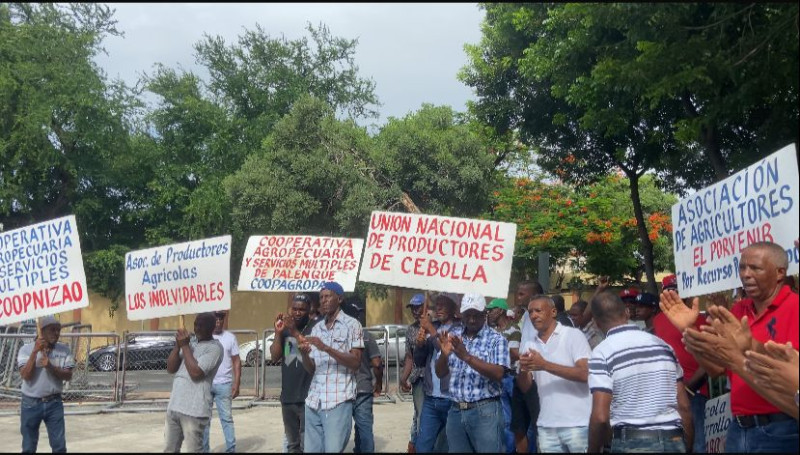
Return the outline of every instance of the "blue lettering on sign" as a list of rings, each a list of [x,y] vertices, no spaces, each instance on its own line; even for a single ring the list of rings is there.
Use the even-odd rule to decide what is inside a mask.
[[[319,280],[296,280],[260,278],[256,278],[251,281],[250,286],[250,290],[273,291],[307,291],[314,292],[320,290],[325,281]]]
[[[18,229],[0,234],[0,293],[8,294],[32,287],[46,285],[69,278],[70,272],[67,263],[69,249],[74,246],[72,235],[74,231],[70,218],[62,218],[49,222]]]

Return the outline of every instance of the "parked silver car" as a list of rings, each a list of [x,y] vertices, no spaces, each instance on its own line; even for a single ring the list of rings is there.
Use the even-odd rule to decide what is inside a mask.
[[[391,324],[384,324],[366,328],[373,336],[380,350],[382,356],[386,357],[386,333],[384,329],[388,329],[388,339],[389,343],[388,350],[388,358],[383,358],[386,363],[392,365],[398,364],[402,366],[404,362],[406,338],[405,337],[407,325]]]

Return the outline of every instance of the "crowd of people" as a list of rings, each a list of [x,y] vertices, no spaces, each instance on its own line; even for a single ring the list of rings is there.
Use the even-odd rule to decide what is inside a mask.
[[[732,306],[713,304],[701,315],[699,299],[680,299],[675,274],[663,278],[660,296],[628,288],[619,293],[608,291],[609,281],[602,276],[590,301],[576,300],[567,311],[561,295],[547,295],[536,281],[519,282],[511,305],[504,299],[488,300],[479,294],[415,294],[406,305],[415,321],[406,330],[406,350],[400,379],[402,391],[411,393],[414,405],[408,452],[509,453],[548,452],[705,452],[704,423],[709,377],[727,377],[732,415],[725,446],[727,452],[798,452],[798,301],[798,293],[786,283],[787,255],[780,245],[761,241],[743,249],[739,266],[742,292]],[[355,453],[374,452],[372,399],[382,390],[382,360],[377,345],[365,329],[365,307],[358,299],[346,299],[339,283],[327,282],[318,293],[295,294],[286,314],[278,314],[270,354],[281,363],[281,402],[286,452],[343,452],[355,426]],[[241,368],[235,336],[222,329],[225,313],[200,313],[194,321],[195,340],[180,328],[166,370],[175,376],[165,421],[165,451],[207,452],[213,404],[217,406],[228,452],[236,451],[230,401],[238,395]],[[36,451],[40,422],[45,422],[53,452],[66,450],[61,389],[63,381],[69,380],[75,363],[66,345],[57,343],[60,326],[51,316],[40,319],[41,337],[20,349],[18,362],[23,380],[21,414],[23,453]]]

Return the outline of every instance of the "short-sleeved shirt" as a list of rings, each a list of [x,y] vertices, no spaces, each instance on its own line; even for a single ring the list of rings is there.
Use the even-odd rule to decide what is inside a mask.
[[[744,299],[736,303],[730,311],[739,319],[747,315],[753,339],[765,343],[770,340],[783,344],[790,341],[793,346],[799,346],[798,334],[800,326],[800,313],[798,309],[798,294],[791,291],[788,286],[783,285],[774,299],[761,316],[756,317],[754,304],[752,299]],[[729,370],[727,372],[731,388],[731,411],[734,416],[775,413],[782,412],[749,387],[743,379]]]
[[[63,369],[74,369],[75,362],[70,349],[66,344],[60,343],[56,343],[49,353],[37,352],[33,374],[30,380],[23,380],[21,390],[22,394],[34,398],[40,398],[55,394],[62,392],[63,385],[63,381],[44,369],[38,365],[41,359],[46,355],[52,365]],[[21,368],[26,365],[34,349],[35,343],[27,343],[21,347],[18,353],[17,360],[18,366]]]
[[[283,345],[283,361],[281,367],[281,389],[280,402],[283,404],[303,403],[307,397],[312,375],[306,371],[302,363],[302,358],[299,348],[299,344],[296,338],[292,336],[288,329],[284,329],[282,333]],[[300,332],[304,337],[310,334],[314,324],[310,319]]]
[[[315,363],[315,371],[311,381],[308,395],[305,402],[308,407],[315,410],[328,410],[343,402],[354,399],[356,394],[356,383],[355,372],[344,365],[339,364],[335,359],[328,354],[312,346],[310,357]],[[364,349],[364,344],[361,323],[339,310],[335,318],[331,329],[327,329],[327,322],[323,319],[313,326],[311,336],[319,337],[324,344],[338,351],[348,353],[353,349]]]
[[[237,340],[234,334],[228,331],[223,331],[220,335],[214,334],[213,337],[220,342],[223,348],[223,354],[222,361],[213,380],[213,384],[222,384],[231,383],[233,379],[232,374],[232,361],[231,357],[240,355]]]
[[[684,372],[684,383],[688,385],[688,382],[695,373],[699,369],[699,365],[694,356],[687,351],[682,341],[682,333],[669,320],[664,313],[660,313],[654,317],[653,326],[654,334],[671,346]],[[698,391],[708,398],[708,385],[707,381],[703,381]],[[706,324],[706,317],[701,314],[695,324],[695,328],[699,328],[702,325]]]
[[[648,429],[672,429],[681,427],[681,419],[677,409],[677,383],[682,382],[683,372],[671,347],[658,337],[641,330],[635,324],[629,323],[624,325],[615,327],[608,331],[607,338],[595,348],[589,361],[589,374],[588,385],[592,393],[599,391],[611,394],[610,423],[612,427],[621,426],[632,426]]]
[[[380,351],[375,340],[368,331],[362,331],[365,347],[361,357],[361,364],[356,374],[357,376],[357,394],[368,393],[373,393],[374,389],[371,359],[381,357]]]
[[[501,382],[494,381],[482,375],[456,356],[454,352],[448,357],[448,364],[450,372],[450,380],[449,389],[450,399],[456,402],[473,402],[494,397],[499,397],[503,390]],[[510,364],[510,356],[507,340],[497,331],[484,324],[483,328],[471,339],[464,335],[465,326],[461,325],[450,331],[453,335],[460,336],[467,351],[473,356],[485,362],[509,368]]]
[[[545,371],[533,371],[533,375],[536,382],[541,408],[537,422],[538,427],[550,428],[581,427],[588,426],[592,405],[592,398],[587,383],[568,380]],[[533,343],[527,342],[521,350],[521,354],[531,349],[539,352],[545,360],[562,366],[574,367],[578,360],[583,359],[587,361],[591,356],[591,349],[586,339],[581,331],[572,327],[566,327],[556,321],[556,327],[546,342],[542,341],[537,335]]]
[[[191,378],[183,360],[183,349],[179,349],[179,355],[181,359],[181,364],[174,376],[172,389],[167,409],[175,412],[194,417],[212,417],[212,399],[211,390],[213,379],[222,360],[223,354],[223,347],[219,341],[213,339],[199,342],[195,341],[190,342],[190,348],[198,365],[205,374],[204,378],[196,381]]]
[[[412,362],[412,369],[408,379],[409,383],[413,384],[423,378],[424,374],[424,369],[416,365],[413,361],[413,356],[417,347],[416,342],[420,329],[420,324],[418,321],[408,325],[406,332],[406,337],[405,348],[406,356],[411,356]]]

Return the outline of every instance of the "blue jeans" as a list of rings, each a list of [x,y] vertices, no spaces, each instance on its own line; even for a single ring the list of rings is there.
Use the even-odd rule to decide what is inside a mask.
[[[765,426],[759,426],[743,429],[733,419],[730,424],[727,435],[725,449],[726,453],[736,452],[743,453],[798,453],[798,428],[796,420],[789,420],[771,423]]]
[[[685,444],[683,440],[683,436],[675,436],[668,438],[661,438],[656,435],[652,437],[618,438],[612,438],[611,453],[686,453]]]
[[[706,453],[705,440],[705,407],[708,400],[705,396],[697,392],[690,400],[691,411],[692,415],[694,432],[694,436],[693,453]]]
[[[223,384],[212,384],[211,392],[213,400],[216,406],[225,439],[227,453],[234,453],[236,444],[235,437],[234,423],[232,417],[232,383],[225,383]],[[210,423],[205,429],[203,435],[203,453],[210,453],[210,445],[209,441],[210,429]]]
[[[502,406],[499,399],[479,403],[476,407],[462,411],[455,403],[451,406],[448,417],[446,430],[449,449],[449,453],[500,453],[505,451],[503,436],[503,421]]]
[[[374,448],[373,423],[374,422],[373,409],[373,397],[372,393],[358,393],[353,406],[354,433],[354,453],[374,453]]]
[[[448,416],[452,401],[447,398],[442,398],[426,395],[424,401],[420,418],[420,427],[419,432],[415,446],[417,453],[424,453],[439,452],[442,450],[447,451],[447,444],[443,447],[437,447],[437,439],[439,435],[445,432]]]
[[[349,442],[353,419],[353,401],[349,400],[339,404],[328,410],[315,410],[305,405],[304,453],[342,453]]]
[[[502,383],[503,385],[503,392],[501,396],[501,400],[504,420],[504,440],[506,449],[506,453],[514,453],[515,451],[514,433],[511,429],[511,397],[513,392],[514,382],[514,377],[508,374],[503,377]]]
[[[588,446],[588,427],[567,427],[551,428],[539,427],[537,432],[538,434],[538,453],[585,453]]]
[[[22,448],[22,453],[36,453],[38,444],[40,424],[44,421],[47,431],[52,453],[66,453],[65,428],[64,411],[62,399],[59,397],[43,403],[41,399],[29,397],[22,395],[20,417],[21,422]]]

